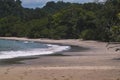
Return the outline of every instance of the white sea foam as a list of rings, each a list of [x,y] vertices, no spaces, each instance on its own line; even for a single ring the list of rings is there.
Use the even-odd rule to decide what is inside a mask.
[[[24,43],[29,43],[29,41],[24,41]]]
[[[34,43],[34,41],[24,41],[23,43],[27,44],[28,43]]]
[[[63,51],[68,50],[72,47],[68,46],[62,46],[56,45],[46,44],[50,47],[46,48],[40,48],[28,50],[25,50],[21,51],[23,50],[15,51],[1,51],[0,54],[0,59],[7,59],[20,57],[33,56],[39,55],[43,55],[54,54],[54,53]]]

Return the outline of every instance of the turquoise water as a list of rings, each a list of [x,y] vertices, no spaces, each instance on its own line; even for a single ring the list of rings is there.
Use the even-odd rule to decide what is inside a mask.
[[[47,48],[49,47],[45,44],[40,43],[36,43],[28,41],[18,41],[12,40],[14,41],[10,40],[0,40],[0,51],[8,51],[13,50],[11,51],[25,50],[37,48]]]
[[[22,41],[8,40],[0,40],[0,59],[5,59],[12,58],[21,57],[28,56],[43,55],[52,54],[58,52],[66,50],[69,50],[70,48],[70,46],[62,46],[58,45],[46,44],[34,42],[28,41]]]

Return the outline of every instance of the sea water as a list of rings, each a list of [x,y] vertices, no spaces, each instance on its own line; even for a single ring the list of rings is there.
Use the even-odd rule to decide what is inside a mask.
[[[13,58],[24,57],[29,56],[44,55],[52,54],[62,51],[68,50],[72,47],[68,46],[54,45],[52,44],[45,44],[36,42],[28,41],[23,41],[9,40],[0,40],[0,59],[8,59]]]

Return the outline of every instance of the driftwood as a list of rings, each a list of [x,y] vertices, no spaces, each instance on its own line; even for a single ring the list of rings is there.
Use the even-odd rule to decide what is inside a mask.
[[[107,48],[108,49],[115,48],[115,51],[120,51],[120,42],[108,42],[106,46]]]

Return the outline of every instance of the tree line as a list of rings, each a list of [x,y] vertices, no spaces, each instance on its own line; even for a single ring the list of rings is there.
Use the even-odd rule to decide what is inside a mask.
[[[33,9],[25,8],[20,4],[23,3],[19,0],[0,0],[0,36],[15,37],[19,37],[38,38],[42,38],[61,39],[76,39],[81,38],[87,40],[91,40],[110,41],[120,41],[120,0],[107,0],[103,3],[97,2],[86,3],[82,4],[76,3],[62,2],[64,1],[53,2],[53,1],[46,3],[46,5],[45,6],[41,8],[37,8]]]

